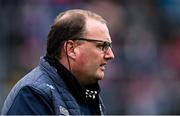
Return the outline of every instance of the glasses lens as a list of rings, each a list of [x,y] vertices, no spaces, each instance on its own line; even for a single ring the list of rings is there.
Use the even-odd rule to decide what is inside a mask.
[[[103,47],[103,51],[107,51],[109,48],[110,46],[110,49],[112,45],[110,45],[112,44],[108,42],[104,42]]]
[[[98,40],[94,39],[81,38],[77,38],[72,40],[82,40],[92,42],[97,42],[100,43],[98,42],[102,43],[101,47],[102,45],[102,50],[105,51],[106,51],[110,48],[109,47],[111,48],[112,47],[112,43],[105,41]]]

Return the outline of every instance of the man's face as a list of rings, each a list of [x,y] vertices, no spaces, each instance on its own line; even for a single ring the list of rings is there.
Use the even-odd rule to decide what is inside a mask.
[[[95,83],[99,80],[103,79],[104,76],[105,66],[109,60],[114,58],[114,55],[111,48],[107,46],[110,44],[106,44],[112,42],[110,37],[108,28],[107,28],[106,24],[100,22],[92,19],[88,19],[87,21],[85,34],[81,38],[85,39],[83,40],[79,40],[83,42],[79,45],[77,47],[75,50],[77,54],[76,57],[74,65],[72,68],[73,72],[76,76],[80,82],[82,84],[86,85]],[[100,40],[98,41],[90,41],[92,40]]]

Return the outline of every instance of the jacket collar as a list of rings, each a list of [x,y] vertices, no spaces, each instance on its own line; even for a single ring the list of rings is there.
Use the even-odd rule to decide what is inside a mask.
[[[71,72],[55,59],[53,59],[47,56],[46,55],[43,59],[51,65],[51,67],[54,67],[55,68],[58,75],[58,76],[55,77],[59,77],[59,80],[58,78],[57,81],[61,80],[60,78],[62,78],[62,79],[73,96],[74,96],[76,100],[77,98],[77,101],[79,101],[83,102],[88,100],[92,100],[99,97],[100,88],[98,83],[84,87],[80,85],[80,84],[76,78]],[[58,82],[57,82],[57,83],[61,84]]]

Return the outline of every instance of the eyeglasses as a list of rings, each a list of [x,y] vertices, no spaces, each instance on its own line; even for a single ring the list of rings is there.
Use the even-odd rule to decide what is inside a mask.
[[[100,49],[105,52],[106,51],[110,48],[112,48],[112,41],[111,43],[107,41],[97,40],[93,39],[81,38],[76,38],[71,40],[81,40],[91,42],[102,43],[98,45],[100,47],[98,48],[102,48]]]

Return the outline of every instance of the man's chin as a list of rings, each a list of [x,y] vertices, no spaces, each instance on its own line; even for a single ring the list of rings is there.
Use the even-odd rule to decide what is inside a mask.
[[[104,77],[104,73],[100,73],[97,77],[97,80],[102,80]]]

